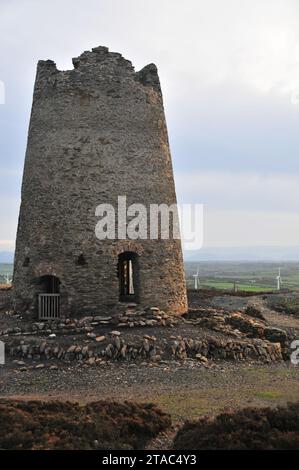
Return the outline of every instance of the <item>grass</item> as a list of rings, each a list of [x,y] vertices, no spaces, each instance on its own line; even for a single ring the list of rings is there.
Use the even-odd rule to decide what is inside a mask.
[[[283,393],[279,391],[275,391],[271,390],[273,391],[260,391],[255,393],[255,396],[259,398],[271,399],[275,399],[283,397]]]
[[[160,408],[164,410],[171,415],[174,421],[178,420],[182,415],[188,419],[199,417],[208,412],[208,403],[206,399],[201,396],[201,394],[195,391],[191,391],[187,395],[183,392],[177,391],[179,392],[173,391],[175,392],[162,394],[156,397],[155,401]]]
[[[201,379],[197,385],[178,390],[174,389],[168,392],[149,392],[142,395],[142,401],[153,401],[163,410],[171,415],[174,422],[185,420],[197,419],[205,415],[211,416],[229,409],[238,409],[249,406],[285,405],[289,402],[297,401],[299,394],[299,381],[297,367],[287,367],[283,365],[272,367],[257,365],[253,367],[240,367],[237,372],[229,369],[224,372],[216,371],[200,371]]]
[[[229,290],[233,290],[234,286],[234,282],[229,282],[210,280],[204,280],[204,281],[201,285],[202,288],[211,288]],[[237,284],[237,288],[239,291],[256,292],[263,292],[266,290],[273,290],[273,286],[269,286],[253,284],[239,283]]]
[[[188,287],[194,287],[194,281],[193,275],[199,267],[199,280],[201,286],[212,287],[219,289],[225,289],[232,290],[234,281],[238,281],[239,285],[239,290],[252,291],[256,292],[276,290],[276,277],[278,274],[278,267],[281,267],[281,272],[283,283],[283,287],[287,289],[299,291],[299,262],[218,262],[185,262],[186,276]]]

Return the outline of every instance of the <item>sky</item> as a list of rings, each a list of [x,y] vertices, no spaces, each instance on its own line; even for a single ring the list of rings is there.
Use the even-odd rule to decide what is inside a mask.
[[[299,2],[295,0],[177,0],[62,0],[0,0],[0,102],[5,87],[5,103],[0,106],[0,251],[13,250],[20,202],[20,190],[36,65],[38,59],[53,59],[60,69],[72,69],[71,59],[96,46],[103,45],[131,60],[137,71],[152,61],[158,66],[163,94],[174,168],[178,202],[204,203],[204,245],[208,247],[219,246],[299,246]]]

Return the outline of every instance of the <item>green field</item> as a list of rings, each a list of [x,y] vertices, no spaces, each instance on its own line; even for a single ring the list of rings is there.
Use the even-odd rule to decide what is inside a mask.
[[[185,263],[187,286],[190,288],[194,287],[194,279],[193,274],[197,273],[197,268],[199,268],[199,280],[200,288],[210,288],[230,290],[234,288],[236,282],[239,291],[247,291],[256,292],[276,290],[277,284],[276,277],[278,274],[278,268],[281,267],[282,288],[286,289],[299,291],[299,262],[292,262],[278,263],[268,262],[214,262],[189,262]]]

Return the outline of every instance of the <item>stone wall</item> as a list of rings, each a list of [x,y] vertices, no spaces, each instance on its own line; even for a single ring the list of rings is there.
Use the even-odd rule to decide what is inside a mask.
[[[204,340],[197,340],[179,337],[170,341],[164,341],[163,345],[157,345],[155,336],[145,335],[137,342],[133,342],[117,331],[113,331],[107,336],[98,337],[99,342],[84,345],[78,342],[67,346],[57,342],[56,344],[51,341],[22,341],[6,347],[9,356],[21,359],[46,360],[52,359],[70,361],[76,360],[90,364],[101,363],[105,360],[135,361],[144,359],[157,362],[174,358],[180,360],[193,359],[205,363],[209,360],[229,360],[240,361],[253,360],[266,362],[281,361],[283,357],[280,343],[274,343],[265,340],[255,339],[250,341],[226,340],[217,340],[211,337]],[[101,345],[102,340],[105,344]]]
[[[0,289],[0,310],[8,308],[8,310],[11,306],[11,289]]]
[[[174,204],[176,200],[170,152],[159,79],[155,65],[151,64],[136,73],[131,63],[119,54],[110,52],[104,47],[98,47],[73,60],[74,70],[58,71],[53,60],[39,61],[37,69],[22,188],[22,199],[17,238],[14,272],[14,304],[16,309],[36,311],[39,277],[46,275],[58,276],[60,283],[62,310],[63,315],[98,314],[113,314],[119,312],[119,281],[117,275],[117,256],[124,251],[132,251],[138,254],[139,268],[139,299],[141,307],[156,306],[168,312],[179,314],[188,310],[180,240],[96,240],[95,227],[98,220],[95,216],[95,208],[102,203],[116,205],[118,196],[127,196],[127,205],[140,202],[148,208],[150,204]],[[84,255],[85,265],[78,264],[79,255]]]

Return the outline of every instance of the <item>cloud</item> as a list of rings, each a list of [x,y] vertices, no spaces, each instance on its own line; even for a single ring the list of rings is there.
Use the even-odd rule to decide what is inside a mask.
[[[0,199],[0,239],[3,242],[0,248],[4,248],[4,244],[12,245],[12,240],[15,240],[15,235],[17,227],[19,207],[19,198],[13,197],[9,197],[1,194]]]
[[[281,174],[271,174],[219,171],[204,171],[195,173],[187,172],[179,172],[176,176],[177,191],[179,198],[182,202],[192,202],[203,203],[214,209],[239,210],[267,211],[272,212],[298,213],[299,189],[299,175]]]
[[[14,249],[15,245],[15,244],[14,240],[0,240],[0,250],[8,250],[10,251]]]
[[[178,201],[186,203],[204,203],[204,246],[255,246],[264,245],[281,246],[286,245],[294,246],[298,244],[299,236],[299,213],[298,209],[299,193],[299,176],[286,174],[282,175],[273,174],[267,175],[256,173],[236,173],[213,171],[198,173],[180,173],[176,176]]]
[[[249,240],[278,238],[283,243],[293,243],[297,228],[297,214],[299,162],[298,156],[299,136],[298,130],[299,96],[299,2],[295,0],[187,0],[154,0],[150,2],[143,0],[28,0],[2,0],[0,8],[1,68],[0,80],[5,86],[5,104],[0,106],[0,185],[1,239],[13,239],[16,229],[20,188],[20,176],[23,166],[33,86],[37,60],[49,58],[55,60],[60,69],[72,68],[71,58],[97,45],[106,45],[112,50],[120,52],[139,69],[148,63],[155,62],[158,66],[163,92],[179,196],[180,200],[206,203],[213,234],[211,240],[225,230],[225,239],[246,244]]]
[[[206,206],[204,229],[204,246],[215,247],[236,246],[297,246],[299,237],[299,213],[272,212],[262,211],[230,210],[213,210]]]

